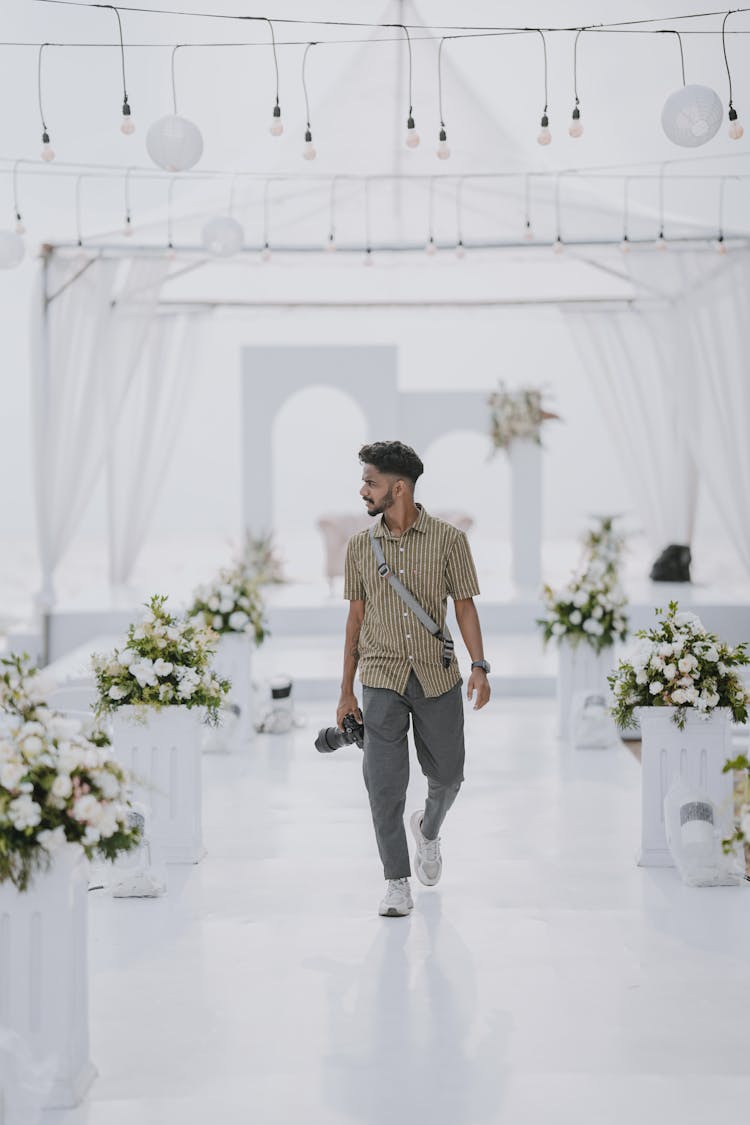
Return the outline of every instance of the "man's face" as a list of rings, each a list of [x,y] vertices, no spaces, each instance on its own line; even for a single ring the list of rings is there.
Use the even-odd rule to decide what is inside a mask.
[[[386,511],[394,502],[393,490],[397,479],[390,474],[381,473],[372,465],[364,465],[362,475],[363,485],[359,492],[365,503],[368,514],[374,517]]]

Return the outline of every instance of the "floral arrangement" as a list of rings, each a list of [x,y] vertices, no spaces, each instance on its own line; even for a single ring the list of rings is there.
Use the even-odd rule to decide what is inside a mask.
[[[286,580],[284,576],[282,562],[277,553],[271,532],[266,535],[254,536],[247,531],[240,557],[240,565],[255,581],[258,585],[273,584],[283,584]]]
[[[699,618],[693,613],[680,611],[677,602],[671,602],[667,614],[658,608],[656,612],[661,619],[654,628],[637,632],[638,642],[632,655],[621,662],[609,680],[616,700],[612,715],[621,729],[636,726],[635,709],[642,707],[675,707],[673,720],[680,729],[684,729],[689,709],[706,720],[716,708],[729,708],[735,723],[747,722],[750,697],[735,669],[750,662],[744,642],[733,649],[705,630]]]
[[[562,590],[556,592],[548,585],[543,586],[543,598],[547,612],[545,617],[538,619],[545,645],[551,640],[566,641],[575,645],[584,640],[598,652],[626,639],[628,626],[625,595],[619,583],[619,574],[625,539],[614,527],[614,517],[600,517],[596,526],[585,534],[583,542],[584,556],[579,571]]]
[[[89,859],[98,854],[110,860],[140,844],[139,829],[128,824],[127,776],[111,755],[108,736],[93,724],[89,726],[51,710],[39,699],[37,671],[24,656],[2,660],[3,673],[0,679],[0,705],[10,716],[8,728],[0,737],[0,884],[9,881],[21,891],[25,891],[34,872],[48,867],[55,853],[66,844],[78,845]]]
[[[511,392],[504,383],[500,382],[498,390],[487,399],[491,410],[490,417],[490,434],[493,448],[507,450],[514,440],[521,439],[530,440],[541,445],[541,426],[544,421],[559,417],[542,408],[542,393],[539,389],[523,388]]]
[[[96,711],[98,715],[112,712],[123,705],[134,705],[144,718],[147,709],[175,705],[206,708],[208,722],[216,723],[222,698],[230,689],[229,681],[220,679],[211,669],[211,660],[216,649],[216,635],[213,630],[193,619],[179,620],[166,609],[166,597],[155,595],[147,605],[147,614],[143,621],[129,626],[126,647],[109,655],[95,655],[93,661],[99,695]]]
[[[233,567],[221,570],[213,583],[197,590],[191,607],[188,612],[189,617],[200,617],[217,634],[238,633],[253,636],[257,645],[261,644],[267,634],[264,618],[264,605],[258,582],[241,562]]]

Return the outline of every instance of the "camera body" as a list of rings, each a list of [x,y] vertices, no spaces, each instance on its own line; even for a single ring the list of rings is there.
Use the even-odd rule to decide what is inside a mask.
[[[354,715],[350,713],[343,717],[341,730],[337,727],[323,728],[319,731],[315,743],[316,749],[322,753],[330,753],[346,745],[356,744],[362,750],[364,746],[364,725],[356,720]]]

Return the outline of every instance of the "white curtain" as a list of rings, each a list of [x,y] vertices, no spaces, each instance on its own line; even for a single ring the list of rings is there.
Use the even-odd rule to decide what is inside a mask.
[[[624,477],[629,482],[632,502],[654,551],[660,550],[670,543],[689,544],[692,536],[696,502],[697,478],[684,420],[683,397],[678,384],[677,323],[671,304],[662,302],[647,311],[636,306],[607,308],[589,307],[564,310],[585,369],[592,393],[599,405]]]
[[[152,522],[156,503],[176,441],[189,397],[193,371],[194,321],[185,316],[162,316],[153,319],[146,344],[113,423],[109,460],[110,579],[114,586],[128,583]]]
[[[112,398],[124,395],[133,364],[142,345],[145,328],[153,312],[166,265],[161,261],[122,263],[114,259],[50,256],[37,277],[32,326],[32,370],[37,532],[43,577],[42,606],[52,605],[54,572],[71,543],[102,466],[109,438]],[[130,313],[125,332],[118,297],[121,288],[132,288],[133,284],[150,287],[135,319]]]

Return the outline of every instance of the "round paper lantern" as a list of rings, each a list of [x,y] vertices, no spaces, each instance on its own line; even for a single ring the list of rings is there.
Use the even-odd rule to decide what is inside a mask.
[[[683,147],[696,147],[707,143],[718,131],[723,115],[723,108],[720,100],[715,91],[708,87],[699,85],[686,85],[670,95],[663,107],[661,120],[664,131],[670,140]]]
[[[193,167],[201,157],[203,149],[203,141],[200,131],[194,123],[180,116],[170,115],[158,120],[150,126],[146,139],[146,145],[149,156],[160,167],[170,172],[186,171]]]
[[[207,221],[203,228],[201,237],[203,246],[210,254],[220,257],[227,257],[237,254],[242,248],[244,241],[244,232],[240,223],[235,219],[229,216],[218,216]]]
[[[6,230],[0,230],[0,268],[5,269],[10,269],[18,266],[24,257],[25,253],[25,245],[23,240],[17,233]]]

